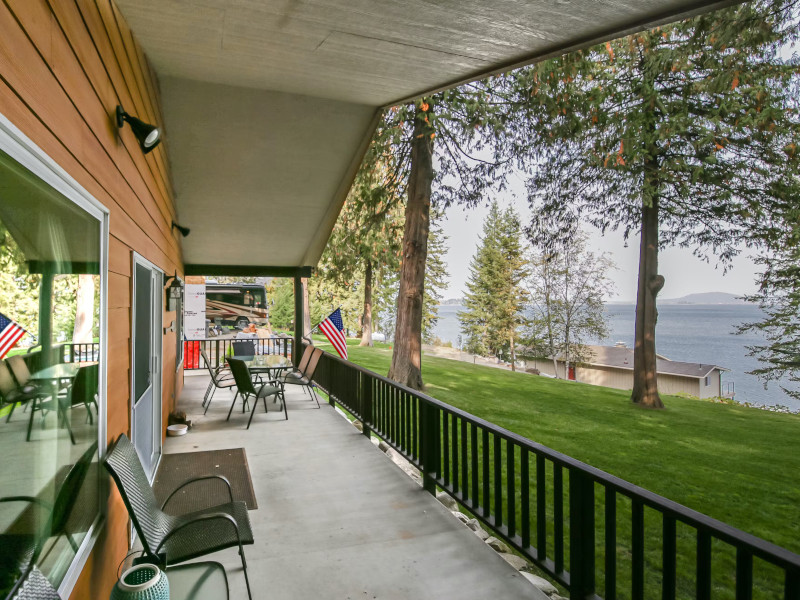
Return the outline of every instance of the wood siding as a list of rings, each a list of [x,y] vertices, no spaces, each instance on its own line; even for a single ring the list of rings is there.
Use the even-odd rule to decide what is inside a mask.
[[[170,227],[175,214],[165,143],[145,157],[128,126],[118,132],[113,117],[118,104],[141,119],[163,127],[157,79],[123,17],[110,0],[3,0],[0,4],[0,111],[110,211],[108,295],[108,357],[107,418],[109,443],[121,433],[130,433],[130,376],[131,272],[132,250],[139,253],[170,275],[182,271],[180,241]],[[127,551],[127,515],[116,490],[111,490],[106,525],[72,593],[71,598],[107,598],[116,577],[116,566]],[[163,338],[163,419],[164,425],[182,387],[182,370],[175,370],[175,332],[169,332]],[[175,319],[175,313],[163,314],[165,327]]]

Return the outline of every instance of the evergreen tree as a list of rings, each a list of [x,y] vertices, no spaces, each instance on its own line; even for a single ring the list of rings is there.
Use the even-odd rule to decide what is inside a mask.
[[[507,117],[502,111],[502,104],[494,101],[497,78],[488,78],[429,96],[404,106],[394,108],[387,113],[388,128],[397,130],[398,135],[392,142],[397,163],[407,182],[407,194],[396,324],[390,378],[414,389],[422,389],[421,352],[424,292],[432,194],[436,196],[438,205],[444,208],[454,203],[472,207],[483,201],[486,192],[502,182],[510,171],[511,161],[502,148],[506,137],[503,132]]]
[[[425,283],[423,299],[422,330],[422,340],[426,343],[432,343],[434,339],[433,332],[438,321],[438,307],[443,297],[443,291],[447,285],[448,273],[443,259],[447,251],[447,236],[445,236],[440,222],[443,215],[440,211],[434,210],[431,216],[431,225],[428,246],[428,253],[425,272]]]
[[[524,323],[523,310],[527,294],[521,283],[527,275],[527,267],[520,239],[521,231],[519,219],[511,207],[503,212],[495,200],[490,208],[478,249],[470,264],[470,277],[464,303],[466,309],[458,314],[465,340],[465,349],[469,352],[482,355],[492,354],[510,361],[515,369],[516,349],[520,326]]]
[[[797,16],[792,14],[794,3],[787,0],[765,0],[745,3],[549,60],[513,74],[519,102],[526,111],[515,119],[522,125],[532,122],[531,150],[540,164],[530,182],[531,202],[542,204],[541,219],[533,221],[530,233],[541,243],[554,239],[563,228],[550,225],[589,222],[602,230],[621,229],[625,237],[640,232],[640,254],[635,333],[633,402],[652,407],[663,407],[656,385],[656,297],[665,281],[658,271],[658,249],[670,245],[692,247],[698,256],[727,266],[742,247],[758,243],[764,232],[776,227],[775,214],[800,195],[797,175],[800,158],[795,146],[800,128],[793,95],[799,66],[781,62],[778,49],[798,37]]]
[[[395,158],[389,151],[389,140],[395,134],[382,125],[376,133],[343,207],[322,257],[319,275],[328,279],[335,285],[341,286],[356,281],[360,282],[363,295],[363,309],[359,319],[362,346],[372,346],[373,316],[373,296],[376,282],[384,271],[398,269],[403,226],[402,193],[404,188],[398,179],[394,167]]]
[[[766,383],[781,380],[800,385],[800,206],[795,206],[785,220],[787,226],[774,251],[759,260],[766,268],[760,277],[758,292],[746,297],[748,301],[757,302],[765,314],[765,318],[757,322],[747,323],[739,328],[738,333],[751,331],[760,333],[764,339],[763,343],[748,347],[750,355],[758,357],[762,363],[761,367],[751,372]],[[800,386],[781,385],[784,392],[796,399],[800,399]]]

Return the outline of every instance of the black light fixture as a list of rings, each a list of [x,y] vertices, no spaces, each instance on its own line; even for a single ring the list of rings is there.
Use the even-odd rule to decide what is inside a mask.
[[[175,311],[178,305],[178,301],[182,298],[184,287],[176,272],[174,276],[168,278],[167,282],[171,281],[167,289],[168,293],[167,296],[167,312]]]
[[[182,226],[173,221],[171,225],[173,229],[177,229],[181,234],[183,237],[187,237],[190,233],[190,229]]]
[[[117,106],[116,111],[116,119],[117,127],[122,129],[124,122],[128,122],[132,131],[137,139],[144,154],[146,154],[153,150],[161,141],[161,132],[157,127],[146,123],[133,116],[127,114],[121,106]]]

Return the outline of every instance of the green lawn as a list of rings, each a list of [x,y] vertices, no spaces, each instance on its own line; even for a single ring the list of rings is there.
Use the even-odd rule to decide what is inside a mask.
[[[800,416],[668,396],[664,398],[666,410],[654,411],[633,405],[624,391],[557,380],[432,357],[423,357],[423,378],[429,395],[666,497],[791,550],[800,553],[800,443]],[[350,360],[383,375],[388,372],[392,350],[380,345],[372,349],[349,345]]]

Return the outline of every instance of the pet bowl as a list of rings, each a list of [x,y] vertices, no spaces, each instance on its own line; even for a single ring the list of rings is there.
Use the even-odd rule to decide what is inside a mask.
[[[188,430],[188,426],[185,424],[176,424],[167,426],[167,436],[181,436],[186,434]]]

